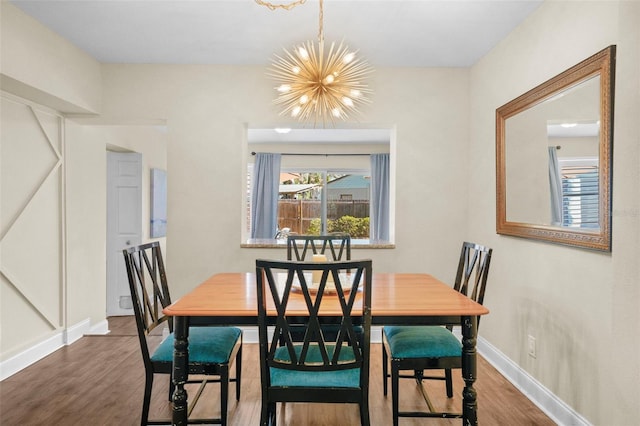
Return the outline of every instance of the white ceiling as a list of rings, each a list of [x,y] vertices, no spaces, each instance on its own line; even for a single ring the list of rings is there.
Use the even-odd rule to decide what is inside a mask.
[[[252,0],[63,0],[11,0],[13,4],[103,63],[227,64],[266,65],[272,60],[274,54],[307,40],[318,40],[319,0],[311,0],[288,11],[280,9],[272,11]],[[344,41],[350,48],[355,49],[373,66],[443,67],[467,67],[473,65],[541,4],[540,0],[324,0],[324,28],[325,42]],[[290,3],[290,0],[270,0],[275,4]]]

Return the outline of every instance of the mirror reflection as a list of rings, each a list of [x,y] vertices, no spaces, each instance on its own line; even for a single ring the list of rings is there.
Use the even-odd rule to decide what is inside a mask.
[[[505,125],[505,136],[509,143],[505,148],[507,185],[507,220],[513,222],[525,222],[545,225],[589,229],[599,229],[598,216],[598,183],[600,104],[599,98],[600,78],[596,76],[574,86],[545,101],[506,120]]]

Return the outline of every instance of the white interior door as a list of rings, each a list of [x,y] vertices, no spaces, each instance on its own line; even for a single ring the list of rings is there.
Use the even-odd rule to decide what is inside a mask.
[[[142,182],[142,158],[140,153],[125,153],[107,152],[107,293],[107,316],[134,315],[122,250],[130,246],[141,244],[142,224],[142,194],[141,190]]]

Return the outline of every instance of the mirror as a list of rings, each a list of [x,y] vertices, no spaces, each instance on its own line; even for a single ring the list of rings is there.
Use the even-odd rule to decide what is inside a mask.
[[[497,233],[535,239],[611,252],[611,191],[615,46],[610,46],[501,107],[496,110],[497,221]]]

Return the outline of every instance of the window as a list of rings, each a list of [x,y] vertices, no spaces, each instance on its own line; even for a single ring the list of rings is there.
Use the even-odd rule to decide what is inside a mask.
[[[280,238],[288,232],[304,234],[321,234],[333,232],[347,232],[352,235],[352,244],[368,244],[373,234],[377,244],[393,243],[393,179],[390,172],[391,129],[367,129],[364,139],[356,129],[295,129],[289,134],[277,134],[271,129],[249,129],[247,136],[248,150],[246,182],[243,182],[243,234],[243,244],[249,246],[266,242],[249,240],[251,235],[268,235],[269,229],[274,228],[273,235]],[[255,208],[259,215],[252,215],[252,169],[257,158],[254,153],[280,153],[280,176],[277,200],[277,227],[272,224],[274,207],[269,207],[264,216],[259,213],[260,207]],[[374,229],[369,228],[372,222],[371,167],[376,170],[376,176],[380,176],[378,170],[386,170],[382,182],[386,182],[383,201],[386,208],[375,210],[376,215],[385,214]],[[384,168],[378,160],[373,167],[371,158],[380,159],[372,154],[387,154]],[[260,224],[259,230],[251,229],[251,222]],[[380,187],[381,180],[376,180],[373,188]],[[376,131],[384,133],[384,137],[376,137]],[[379,199],[382,193],[374,192]],[[290,136],[295,132],[300,132],[295,136]],[[256,194],[266,194],[260,190]]]
[[[278,226],[281,230],[285,228],[294,233],[319,235],[334,232],[348,232],[353,239],[368,240],[369,236],[370,188],[369,170],[347,170],[328,169],[319,171],[282,170],[281,177],[280,194],[278,206]],[[298,175],[289,183],[283,183],[283,179],[292,175]]]
[[[575,228],[599,228],[599,182],[597,158],[595,159],[559,159],[558,162],[561,168],[562,184],[562,225]]]

